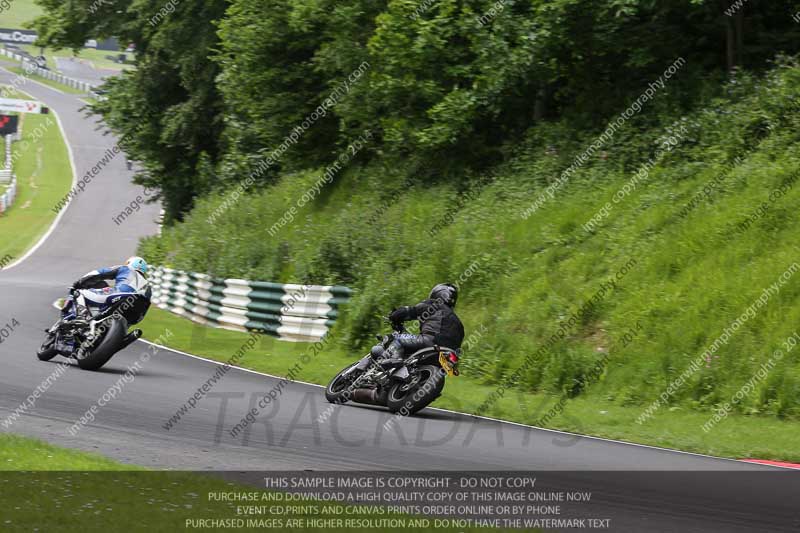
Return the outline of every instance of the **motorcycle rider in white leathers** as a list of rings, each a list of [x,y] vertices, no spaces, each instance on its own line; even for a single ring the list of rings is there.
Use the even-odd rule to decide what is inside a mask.
[[[129,294],[133,293],[148,297],[149,283],[146,277],[149,267],[143,258],[134,256],[128,259],[124,265],[97,269],[86,274],[72,285],[72,289],[77,289],[79,294],[78,304],[83,304],[82,299],[88,306],[102,307],[109,299],[121,294]],[[84,287],[102,280],[114,280],[114,287],[107,287],[99,289],[84,289]],[[70,307],[66,305],[65,311]]]

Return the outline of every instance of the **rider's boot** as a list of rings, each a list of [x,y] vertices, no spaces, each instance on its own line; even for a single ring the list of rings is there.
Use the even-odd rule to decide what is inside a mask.
[[[404,362],[403,349],[397,342],[393,342],[385,351],[384,358],[378,362],[379,366],[386,370],[403,366]]]
[[[403,366],[405,362],[403,358],[391,358],[382,360],[378,363],[380,367],[386,370],[397,368]]]

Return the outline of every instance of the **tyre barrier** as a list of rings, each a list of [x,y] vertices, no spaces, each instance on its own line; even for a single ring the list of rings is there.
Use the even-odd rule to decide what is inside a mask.
[[[300,342],[314,342],[323,338],[338,317],[341,306],[347,303],[352,293],[351,289],[341,286],[324,286],[285,284],[237,279],[220,279],[204,274],[176,270],[164,267],[153,268],[150,280],[153,291],[152,301],[156,306],[205,325],[241,331],[259,331],[287,341]]]

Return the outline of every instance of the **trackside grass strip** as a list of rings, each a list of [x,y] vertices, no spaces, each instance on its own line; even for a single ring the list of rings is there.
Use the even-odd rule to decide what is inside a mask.
[[[56,119],[54,115],[24,114],[21,120],[23,139],[13,143],[14,171],[17,177],[18,195],[11,209],[0,217],[0,258],[7,256],[15,258],[21,257],[48,230],[57,215],[51,209],[69,190],[73,179],[72,170],[64,140]],[[24,93],[17,93],[14,97],[25,99],[33,99]]]
[[[7,532],[27,531],[92,532],[98,531],[171,532],[199,529],[241,531],[292,531],[297,532],[352,531],[348,528],[286,527],[290,519],[362,518],[366,517],[389,518],[407,523],[418,518],[402,514],[375,515],[357,506],[347,506],[337,503],[310,499],[294,500],[290,503],[271,503],[276,511],[265,515],[247,516],[239,512],[236,501],[224,500],[215,495],[223,493],[277,493],[248,485],[227,481],[218,477],[188,472],[153,471],[112,461],[100,456],[56,447],[37,440],[4,434],[0,438],[0,495],[5,505],[0,517],[0,530]],[[490,531],[482,528],[429,528],[413,528],[418,531]],[[384,532],[408,530],[395,527],[385,527],[365,530]]]

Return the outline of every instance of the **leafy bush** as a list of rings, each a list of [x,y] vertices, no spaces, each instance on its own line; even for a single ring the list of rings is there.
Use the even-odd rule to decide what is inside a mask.
[[[718,92],[703,88],[704,101],[687,110],[665,97],[657,117],[635,118],[528,219],[521,214],[601,131],[576,129],[568,119],[535,124],[520,143],[503,147],[510,159],[480,175],[464,175],[462,183],[484,183],[467,190],[451,181],[420,179],[425,170],[412,158],[354,163],[273,237],[267,231],[322,173],[305,171],[283,176],[273,187],[244,196],[210,226],[205,219],[223,202],[223,194],[202,198],[185,222],[143,242],[139,253],[179,268],[210,271],[214,274],[289,282],[344,283],[357,290],[336,330],[342,343],[355,348],[369,345],[389,309],[423,299],[432,285],[443,280],[459,281],[463,292],[458,308],[469,333],[485,329],[486,333],[464,356],[464,369],[491,383],[501,382],[560,330],[565,334],[525,372],[518,386],[529,390],[609,397],[623,404],[647,404],[655,399],[797,260],[800,231],[792,222],[800,204],[800,189],[790,181],[800,162],[798,98],[800,69],[791,59],[783,59],[763,78],[740,72]],[[672,404],[707,410],[731,398],[793,331],[800,319],[800,284],[793,277],[668,399]],[[796,418],[800,411],[800,350],[787,356],[736,408],[744,412]],[[654,153],[660,139],[680,126],[686,133],[680,143],[651,169],[648,176],[589,233],[582,227]],[[781,185],[790,187],[758,220],[743,229],[736,227]],[[589,379],[594,367],[606,352],[610,357],[601,379]],[[712,182],[718,183],[709,194],[697,196]],[[579,319],[570,324],[570,315],[581,312]],[[616,288],[602,291],[615,278]]]

